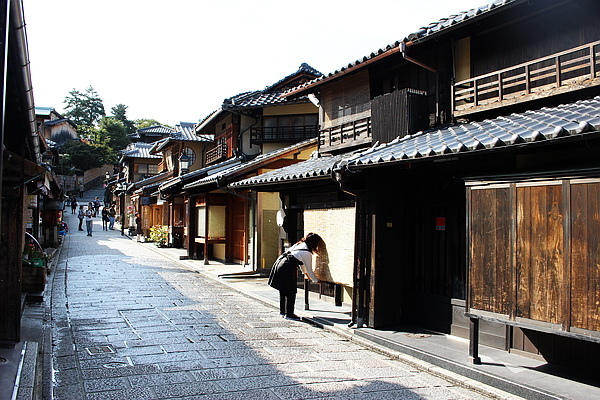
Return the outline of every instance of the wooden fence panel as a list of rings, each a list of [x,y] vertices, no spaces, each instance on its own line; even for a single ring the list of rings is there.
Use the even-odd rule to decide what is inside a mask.
[[[547,185],[549,186],[523,187],[517,188],[517,232],[516,236],[517,266],[517,309],[516,316],[545,322],[560,323],[560,316],[563,302],[565,298],[561,283],[565,267],[563,250],[564,246],[562,190],[561,185]]]
[[[572,225],[572,236],[571,249],[572,271],[571,287],[572,299],[571,304],[572,326],[574,327],[596,331],[600,331],[600,187],[600,183],[581,183],[572,185],[571,193]]]
[[[510,305],[509,296],[511,283],[510,258],[510,231],[509,216],[511,211],[510,190],[507,186],[503,188],[475,190],[471,190],[471,243],[470,250],[471,254],[470,287],[470,306],[480,310],[504,314],[508,314]]]

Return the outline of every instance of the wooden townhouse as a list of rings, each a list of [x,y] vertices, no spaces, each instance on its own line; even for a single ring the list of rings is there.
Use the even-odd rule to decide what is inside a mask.
[[[130,143],[125,149],[121,151],[121,156],[119,162],[120,171],[117,179],[118,185],[111,186],[107,190],[112,190],[113,195],[108,197],[115,199],[119,212],[119,216],[122,222],[122,230],[134,226],[135,213],[143,214],[142,206],[150,206],[150,197],[144,195],[142,187],[157,180],[154,176],[159,175],[159,165],[162,160],[162,155],[149,153],[154,143],[144,141],[144,138],[140,138],[142,141]],[[173,132],[169,129],[162,134],[165,136]],[[164,173],[160,178],[166,178],[168,174]],[[146,223],[146,228],[144,234],[147,235],[148,226]]]
[[[600,169],[598,158],[600,118],[600,27],[595,20],[600,13],[598,2],[553,0],[542,2],[504,0],[439,20],[399,41],[337,71],[286,93],[287,98],[312,94],[320,100],[319,156],[300,164],[234,183],[230,188],[280,192],[288,213],[290,242],[312,229],[324,235],[327,251],[321,261],[320,279],[342,285],[353,306],[353,319],[358,325],[379,328],[409,325],[471,339],[473,362],[478,362],[477,343],[587,368],[600,352],[598,249]],[[343,255],[331,250],[344,247]]]
[[[189,217],[187,246],[189,255],[194,258],[211,258],[251,265],[256,269],[270,266],[277,256],[277,249],[259,253],[255,251],[271,232],[254,229],[255,225],[265,219],[272,219],[279,208],[278,196],[266,194],[253,198],[241,193],[235,193],[227,189],[227,184],[243,175],[250,176],[268,168],[276,168],[306,159],[310,155],[311,142],[317,135],[317,107],[307,98],[285,99],[281,96],[285,91],[321,76],[319,72],[303,63],[298,70],[264,89],[242,93],[224,100],[222,106],[198,124],[195,131],[201,135],[214,135],[216,145],[206,153],[207,170],[199,172],[197,179],[186,183],[181,188],[187,199],[187,209]],[[222,165],[234,164],[219,172]],[[309,140],[300,147],[294,145]],[[267,158],[259,158],[268,154]]]
[[[150,154],[157,154],[162,156],[162,160],[158,166],[158,171],[162,176],[161,178],[140,186],[149,203],[143,214],[144,224],[148,227],[159,225],[168,230],[168,244],[175,247],[183,247],[187,236],[185,205],[185,198],[180,192],[165,189],[176,187],[186,174],[205,168],[206,150],[213,147],[214,139],[213,135],[196,135],[195,130],[195,123],[182,122],[176,126],[176,132],[165,138],[155,142],[150,150]]]
[[[3,1],[0,13],[0,28],[7,41],[3,41],[2,84],[2,118],[3,124],[0,136],[2,155],[0,159],[0,255],[2,261],[0,269],[0,347],[15,348],[21,340],[21,315],[23,308],[23,291],[26,287],[26,277],[24,272],[27,268],[23,263],[24,251],[28,243],[35,244],[34,238],[42,238],[46,226],[48,230],[59,221],[61,206],[61,187],[57,185],[51,170],[52,156],[37,127],[29,64],[29,59],[22,4],[21,0]],[[46,270],[38,267],[36,276],[41,279],[38,291],[44,289]],[[40,227],[40,218],[44,221]]]

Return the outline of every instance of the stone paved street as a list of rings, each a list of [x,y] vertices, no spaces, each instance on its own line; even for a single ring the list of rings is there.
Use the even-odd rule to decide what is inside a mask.
[[[54,399],[168,399],[172,398],[227,399],[478,399],[486,397],[374,351],[362,347],[336,334],[305,323],[285,320],[279,317],[277,310],[147,249],[116,230],[102,232],[100,219],[96,218],[92,238],[77,230],[77,220],[68,213],[67,218],[71,231],[65,240],[58,264],[52,278],[52,390]]]

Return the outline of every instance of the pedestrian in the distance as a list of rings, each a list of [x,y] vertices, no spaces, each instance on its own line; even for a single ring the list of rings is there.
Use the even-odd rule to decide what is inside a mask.
[[[101,203],[98,197],[95,197],[93,204],[95,211],[94,210],[94,215],[95,217],[98,213],[99,215]]]
[[[84,205],[80,205],[77,216],[79,220],[79,225],[78,229],[79,231],[83,231],[83,222],[85,218],[85,214]]]
[[[318,248],[322,241],[321,237],[317,234],[313,233],[309,233],[278,258],[271,269],[268,284],[279,291],[280,297],[280,315],[288,319],[297,320],[301,319],[294,312],[295,301],[297,290],[297,272],[299,266],[305,277],[315,283],[319,281],[314,274],[312,267],[312,253],[318,253]]]
[[[136,230],[137,242],[141,242],[142,233],[143,233],[141,221],[141,218],[139,213],[135,213],[135,220]]]
[[[93,207],[88,206],[88,208],[85,212],[85,220],[87,232],[87,236],[92,236],[93,218]]]
[[[71,204],[72,214],[76,214],[77,205],[78,205],[77,201],[75,196],[72,196],[71,199]]]
[[[108,229],[108,225],[110,221],[109,218],[109,211],[107,207],[106,206],[102,208],[101,217],[102,215],[102,223],[103,231],[107,231]]]
[[[110,230],[114,230],[114,226],[116,214],[116,211],[115,204],[112,204],[109,209],[108,211],[109,223],[109,228]]]
[[[79,186],[79,190],[80,198],[82,198],[84,194],[84,189],[85,189],[83,184],[80,184]]]

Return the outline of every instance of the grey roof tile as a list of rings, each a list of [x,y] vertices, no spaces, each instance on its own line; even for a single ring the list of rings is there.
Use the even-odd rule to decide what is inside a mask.
[[[152,158],[150,159],[162,158],[162,154],[158,153],[159,154],[150,154],[150,150],[154,145],[151,143],[135,142],[129,144],[126,149],[122,150],[122,157],[125,158]]]
[[[258,167],[262,164],[279,158],[292,151],[298,151],[306,147],[311,146],[316,144],[318,138],[312,138],[268,153],[259,155],[251,160],[231,167],[216,174],[214,174],[198,180],[185,186],[184,188],[189,188],[198,187],[216,182],[220,179],[228,178],[241,172],[250,170],[253,168]]]
[[[472,151],[545,141],[558,140],[563,137],[578,135],[582,133],[600,130],[600,96],[570,104],[501,117],[491,120],[458,125],[427,132],[422,132],[402,138],[366,151],[356,156],[348,162],[349,168],[357,168],[362,166],[391,163],[426,157],[438,157],[453,153],[467,153]]]
[[[238,181],[229,185],[233,188],[239,188],[260,185],[281,183],[295,181],[302,181],[318,179],[330,179],[334,166],[338,163],[350,157],[352,154],[347,154],[332,156],[319,156],[315,153],[310,159],[293,165],[278,169],[253,177]]]

